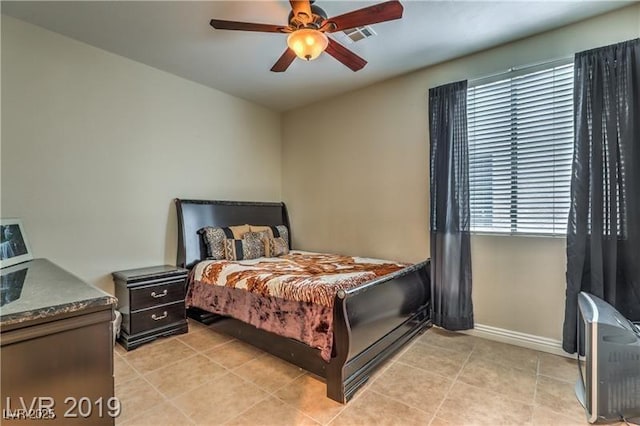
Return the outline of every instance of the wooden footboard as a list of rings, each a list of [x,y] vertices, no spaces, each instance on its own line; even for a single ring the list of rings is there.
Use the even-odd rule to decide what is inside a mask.
[[[353,289],[339,292],[336,297],[334,307],[334,354],[326,369],[327,397],[340,402],[347,402],[359,387],[363,385],[380,365],[417,334],[431,326],[430,309],[431,298],[428,260]]]
[[[332,357],[328,364],[323,360],[318,349],[310,347],[296,340],[276,335],[238,320],[213,314],[196,308],[189,308],[188,316],[210,325],[212,329],[238,338],[326,379],[328,397],[342,403],[347,402],[354,394],[384,362],[415,336],[431,326],[430,307],[431,299],[430,294],[429,261],[425,261],[350,290],[340,292],[336,297],[334,307],[334,341]]]

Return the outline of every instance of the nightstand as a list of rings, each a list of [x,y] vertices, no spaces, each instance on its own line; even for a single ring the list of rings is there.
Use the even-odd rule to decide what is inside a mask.
[[[114,272],[115,290],[118,301],[118,309],[122,315],[122,323],[119,341],[128,351],[159,337],[188,332],[185,303],[187,270],[167,265],[159,266]]]

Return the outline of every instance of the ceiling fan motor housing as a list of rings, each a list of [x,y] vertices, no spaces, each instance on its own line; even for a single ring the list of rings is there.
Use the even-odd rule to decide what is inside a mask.
[[[327,19],[327,15],[325,11],[317,5],[311,4],[311,8],[312,16],[308,17],[303,13],[299,13],[298,15],[294,15],[293,11],[290,12],[288,19],[290,27],[294,30],[304,28],[312,28],[317,29],[321,27],[323,22]]]

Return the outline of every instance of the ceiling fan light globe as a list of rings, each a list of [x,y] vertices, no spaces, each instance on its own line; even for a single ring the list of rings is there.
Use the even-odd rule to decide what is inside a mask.
[[[305,28],[293,32],[287,37],[287,46],[292,49],[299,58],[309,61],[318,57],[326,48],[328,44],[328,39],[326,35],[320,31],[309,28]]]

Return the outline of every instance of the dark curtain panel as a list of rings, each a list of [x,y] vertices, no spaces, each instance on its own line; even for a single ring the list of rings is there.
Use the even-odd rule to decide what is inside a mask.
[[[564,350],[571,353],[576,352],[577,297],[580,290],[592,293],[611,304],[630,320],[640,320],[640,39],[621,43],[576,54],[574,90],[575,138],[571,190],[571,204],[567,234],[567,284],[563,344]]]
[[[470,244],[469,175],[467,125],[467,82],[463,81],[429,89],[430,160],[431,240],[431,275],[434,324],[450,330],[460,330],[473,328],[472,283]]]

